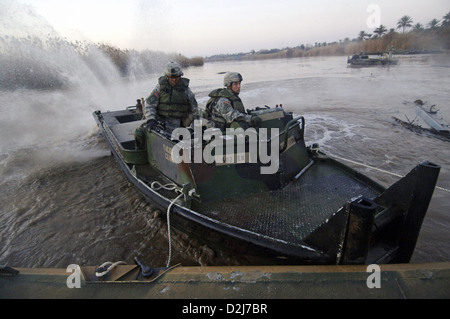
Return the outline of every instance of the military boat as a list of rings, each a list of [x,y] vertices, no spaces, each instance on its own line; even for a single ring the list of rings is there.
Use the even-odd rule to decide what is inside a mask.
[[[365,53],[361,52],[360,54],[356,54],[351,57],[348,57],[347,64],[352,67],[358,67],[377,66],[394,65],[398,64],[398,61],[392,58],[392,52],[387,53],[383,52]]]
[[[355,264],[408,263],[411,257],[441,168],[432,162],[421,162],[405,176],[388,188],[384,187],[357,171],[326,155],[316,144],[306,145],[304,137],[306,126],[304,116],[297,116],[281,107],[265,107],[246,111],[262,119],[258,129],[219,131],[204,125],[207,121],[196,121],[193,128],[170,131],[161,124],[146,133],[146,149],[137,149],[133,133],[144,121],[135,106],[116,111],[95,111],[93,115],[118,164],[127,178],[151,203],[165,212],[169,227],[174,227],[214,248],[224,249],[231,252],[259,257],[258,264]]]

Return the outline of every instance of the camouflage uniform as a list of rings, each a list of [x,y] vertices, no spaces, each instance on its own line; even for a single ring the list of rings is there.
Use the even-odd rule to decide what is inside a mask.
[[[242,77],[239,73],[229,72],[224,76],[224,84],[227,88],[216,89],[209,93],[210,98],[206,106],[206,110],[211,120],[215,122],[216,126],[222,129],[229,127],[241,127],[246,128],[252,124],[252,115],[247,115],[243,104],[238,95],[231,90],[231,86],[232,82],[242,82]]]
[[[250,123],[251,119],[250,115],[245,114],[245,110],[242,102],[238,96],[229,89],[216,89],[209,94],[210,98],[207,104],[206,108],[209,113],[211,120],[218,124],[219,127],[230,127],[233,122],[245,122]]]
[[[198,118],[198,105],[194,94],[189,87],[189,79],[185,78],[181,78],[178,84],[172,86],[169,81],[169,76],[173,75],[182,77],[183,73],[180,66],[177,63],[171,62],[166,67],[165,75],[160,77],[156,86],[147,99],[144,111],[147,122],[136,129],[135,133],[136,147],[139,149],[145,149],[145,142],[146,130],[150,127],[148,123],[159,121],[165,123],[165,128],[169,133],[176,128],[189,126],[193,120]]]
[[[175,88],[170,88],[167,80],[167,76],[164,76],[159,79],[158,83],[149,96],[146,100],[145,113],[145,118],[148,119],[160,120],[169,123],[178,127],[183,126],[189,126],[190,122],[194,119],[198,118],[198,105],[194,94],[188,86],[189,80],[185,78],[181,79],[180,85],[177,86],[179,90],[184,90],[185,98],[189,106],[189,111],[184,113],[188,116],[182,116],[185,114],[178,113],[173,116],[168,116],[168,113],[162,114],[158,107],[160,103],[160,99],[163,92],[161,92],[161,86],[165,90],[171,91]],[[191,115],[192,119],[188,121],[189,114]],[[171,95],[172,91],[167,93]]]

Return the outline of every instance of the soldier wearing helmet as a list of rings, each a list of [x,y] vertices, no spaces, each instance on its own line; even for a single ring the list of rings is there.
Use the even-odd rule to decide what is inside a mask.
[[[177,127],[185,127],[189,126],[193,119],[198,117],[198,105],[195,96],[189,87],[189,79],[182,77],[183,73],[179,64],[171,61],[165,68],[165,74],[159,78],[158,83],[154,89],[146,100],[148,105],[145,108],[145,118],[152,124],[152,120],[160,120],[171,123]]]
[[[225,88],[216,89],[209,93],[210,98],[206,106],[206,110],[209,116],[216,126],[223,130],[229,127],[236,128],[240,127],[245,129],[251,126],[258,126],[260,122],[259,118],[255,116],[247,115],[243,104],[238,95],[240,93],[242,78],[241,74],[234,72],[227,72],[224,77],[224,84]]]
[[[146,104],[144,110],[146,122],[139,128],[135,132],[136,143],[138,148],[145,148],[145,129],[154,129],[157,125],[159,121],[164,123],[167,131],[171,131],[176,128],[181,127],[187,127],[191,124],[193,120],[198,118],[198,105],[194,94],[189,87],[189,79],[182,77],[183,73],[179,64],[175,62],[171,62],[166,65],[164,75],[160,77],[156,86],[146,100]]]

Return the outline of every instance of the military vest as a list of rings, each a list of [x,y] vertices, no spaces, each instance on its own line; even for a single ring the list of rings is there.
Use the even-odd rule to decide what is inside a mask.
[[[160,86],[160,94],[159,103],[157,109],[157,114],[161,116],[168,117],[184,118],[188,116],[190,112],[190,106],[188,100],[186,96],[186,91],[188,87],[189,83],[189,79],[181,78],[179,84],[175,86],[171,86],[167,77],[168,76],[161,76],[158,81]]]
[[[213,118],[214,121],[218,121],[222,122],[217,115],[220,115],[212,109],[219,99],[223,97],[228,99],[231,103],[233,108],[234,109],[242,113],[245,113],[245,109],[243,104],[240,98],[236,95],[231,92],[227,89],[223,88],[218,88],[220,89],[216,89],[209,93],[209,95],[210,99],[208,101],[206,105],[206,109],[210,115],[216,115]],[[225,123],[225,120],[222,121]]]

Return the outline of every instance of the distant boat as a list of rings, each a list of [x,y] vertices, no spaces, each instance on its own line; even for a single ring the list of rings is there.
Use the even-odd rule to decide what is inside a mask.
[[[356,54],[351,57],[348,57],[347,63],[351,66],[357,67],[372,66],[397,65],[398,61],[392,58],[392,52],[381,52],[365,53],[361,52],[360,54]]]

